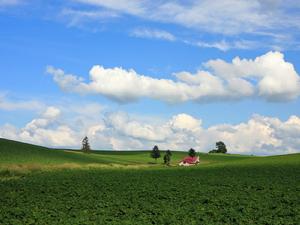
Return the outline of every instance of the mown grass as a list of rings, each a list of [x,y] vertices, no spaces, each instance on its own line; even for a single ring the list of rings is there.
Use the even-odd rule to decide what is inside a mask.
[[[184,168],[175,166],[177,161],[186,155],[185,151],[173,154],[173,166],[167,167],[148,163],[153,161],[149,156],[149,152],[97,152],[90,154],[85,154],[60,150],[53,150],[0,139],[0,164],[5,168],[0,175],[0,212],[0,224],[131,224],[192,224],[292,224],[296,225],[300,224],[300,154],[266,157],[241,156],[237,155],[200,154],[201,162],[199,166]],[[32,167],[33,173],[20,173],[25,166]],[[19,174],[11,174],[17,171],[8,168],[13,166],[21,167]]]

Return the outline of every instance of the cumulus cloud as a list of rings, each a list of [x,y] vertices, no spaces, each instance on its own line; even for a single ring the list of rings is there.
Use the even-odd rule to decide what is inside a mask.
[[[269,101],[285,101],[295,99],[300,95],[300,79],[294,67],[291,63],[285,61],[283,53],[277,52],[269,52],[264,55],[251,59],[241,59],[237,56],[230,63],[220,59],[207,61],[203,66],[208,70],[199,70],[194,74],[186,71],[175,73],[177,80],[152,78],[152,77],[139,74],[133,69],[127,70],[119,67],[111,68],[105,68],[99,65],[93,66],[90,72],[90,82],[85,82],[83,78],[70,74],[65,74],[64,70],[47,67],[47,72],[52,75],[54,80],[60,87],[64,91],[82,94],[99,94],[107,97],[113,100],[124,103],[135,101],[144,97],[160,100],[170,103],[175,103],[189,101],[201,102],[250,98],[256,97],[260,97]]]
[[[226,144],[232,153],[267,155],[292,153],[299,152],[300,117],[292,116],[286,121],[282,121],[277,118],[255,115],[246,122],[234,125],[230,124],[222,124],[213,126],[206,128],[202,127],[202,121],[187,114],[180,114],[176,115],[159,125],[150,124],[138,121],[124,113],[114,113],[106,118],[105,128],[101,127],[101,133],[104,134],[108,131],[112,138],[109,139],[110,143],[113,143],[112,147],[118,147],[118,149],[150,149],[153,145],[157,144],[164,149],[186,150],[192,147],[200,151],[208,151],[212,149],[216,141],[223,140]],[[130,143],[128,146],[126,140]]]
[[[59,108],[53,107],[48,107],[45,112],[40,115],[40,117],[34,119],[25,125],[23,128],[19,129],[11,125],[7,124],[0,128],[0,136],[2,137],[19,140],[32,143],[49,146],[73,146],[77,144],[76,134],[70,127],[59,122],[60,112]]]
[[[130,119],[126,113],[118,112],[120,113],[114,113],[108,116],[105,123],[115,131],[123,135],[137,139],[142,140],[153,141],[160,142],[166,139],[170,132],[166,128],[165,126],[161,127],[156,126],[149,124],[143,124],[137,121]]]
[[[300,80],[299,76],[295,70],[294,66],[290,63],[285,61],[283,53],[277,52],[268,52],[267,54],[263,55],[252,60],[241,59],[238,57],[234,58],[230,64],[220,59],[216,60],[211,60],[206,63],[206,67],[213,71],[213,73],[217,75],[226,79],[247,79],[247,78],[255,80],[257,83],[258,95],[263,97],[269,100],[289,100],[294,99],[298,97],[300,93]]]
[[[169,125],[172,129],[176,130],[191,131],[195,131],[199,129],[200,129],[202,121],[195,118],[189,115],[183,113],[175,116],[169,121]]]
[[[92,147],[97,149],[131,150],[150,149],[155,145],[159,145],[160,149],[187,150],[192,147],[199,151],[206,152],[214,148],[215,142],[220,140],[224,141],[231,153],[266,155],[294,153],[299,152],[300,128],[300,118],[294,115],[284,121],[277,118],[258,115],[254,115],[247,121],[237,124],[219,124],[205,128],[202,125],[202,120],[184,113],[179,114],[160,122],[151,122],[150,118],[146,121],[123,112],[101,113],[98,118],[91,121],[85,114],[82,118],[82,123],[77,124],[78,117],[75,117],[71,120],[66,120],[62,110],[56,107],[50,107],[38,117],[28,123],[22,128],[18,128],[12,125],[6,124],[0,128],[0,137],[19,140],[32,143],[54,147],[65,147],[80,148],[82,138],[86,135],[89,137]]]
[[[175,41],[176,39],[176,37],[172,34],[166,31],[162,30],[155,29],[143,28],[137,28],[133,30],[132,29],[131,35],[136,37],[140,37],[154,39],[160,39],[170,41]]]

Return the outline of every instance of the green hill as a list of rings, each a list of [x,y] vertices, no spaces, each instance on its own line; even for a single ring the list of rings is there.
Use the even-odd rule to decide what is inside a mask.
[[[113,151],[95,150],[88,154],[82,152],[78,150],[48,148],[44,147],[0,138],[0,172],[6,174],[11,174],[16,175],[20,173],[23,174],[32,171],[59,169],[71,169],[104,168],[108,169],[115,168],[150,168],[155,169],[164,168],[163,163],[163,157],[159,158],[156,163],[150,156],[150,151]],[[212,168],[228,166],[237,166],[241,167],[252,166],[272,165],[270,166],[293,164],[299,164],[300,160],[300,154],[294,154],[279,156],[274,156],[262,157],[231,154],[217,154],[197,153],[200,157],[200,164],[195,167],[200,168]],[[187,155],[187,152],[179,151],[172,151],[171,167],[178,167],[178,163]],[[161,151],[161,156],[163,156],[165,152]]]
[[[51,166],[67,164],[78,165],[110,165],[114,164],[125,165],[153,165],[154,160],[150,158],[150,151],[92,151],[91,153],[87,154],[77,150],[59,149],[53,149],[24,143],[5,139],[0,139],[0,155],[1,153],[0,164],[2,167],[12,165],[20,165]],[[252,156],[230,155],[223,155],[199,153],[201,161],[201,164],[220,163],[238,161],[254,158]],[[178,152],[172,151],[172,165],[177,165],[180,160],[187,155],[187,152]],[[161,157],[158,161],[161,165],[163,158]],[[163,151],[160,155],[164,155]]]
[[[176,166],[178,161],[188,154],[184,152],[173,152],[171,167],[163,166],[161,157],[158,164],[153,164],[154,160],[150,158],[149,151],[94,151],[88,155],[75,150],[51,149],[4,139],[0,139],[0,224],[126,224],[130,225],[157,224],[168,224],[172,225],[189,224],[194,225],[203,224],[285,224],[296,225],[300,224],[300,191],[299,187],[300,173],[300,154],[262,157],[235,155],[207,154],[199,153],[201,162],[198,166],[184,168]],[[37,170],[31,173],[27,171]]]

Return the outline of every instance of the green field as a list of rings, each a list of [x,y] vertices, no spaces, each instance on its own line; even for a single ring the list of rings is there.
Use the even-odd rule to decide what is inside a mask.
[[[85,154],[77,151],[52,149],[6,140],[0,138],[0,224],[132,224],[261,224],[300,224],[300,154],[265,157],[245,156],[237,155],[199,154],[201,163],[197,166],[186,168],[178,167],[177,163],[185,156],[186,152],[174,152],[172,158],[172,164],[169,168],[162,165],[162,159],[158,159],[158,164],[154,164],[154,160],[149,157],[149,151],[120,152],[116,151],[99,151],[89,154]]]

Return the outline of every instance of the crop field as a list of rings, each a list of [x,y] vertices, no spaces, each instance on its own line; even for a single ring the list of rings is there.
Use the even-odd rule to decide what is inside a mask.
[[[231,224],[300,224],[300,154],[294,154],[282,156],[262,157],[233,155],[205,154],[199,154],[201,163],[195,167],[183,168],[176,166],[178,161],[185,156],[185,152],[174,153],[172,157],[172,165],[168,167],[163,166],[161,158],[156,165],[147,151],[129,152],[118,152],[100,151],[95,153],[85,154],[67,150],[56,150],[0,139],[0,224],[123,224]]]

